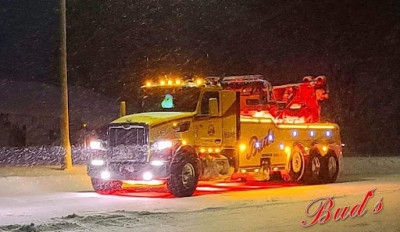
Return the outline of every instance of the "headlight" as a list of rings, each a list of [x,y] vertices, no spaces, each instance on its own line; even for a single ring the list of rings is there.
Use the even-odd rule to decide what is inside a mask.
[[[153,160],[155,161],[151,161],[150,164],[154,166],[162,166],[165,162],[166,161],[158,160]]]
[[[102,149],[102,142],[99,140],[92,140],[89,145],[90,148],[93,149],[98,150]]]
[[[161,141],[154,142],[152,146],[153,149],[158,150],[163,150],[169,148],[170,148],[174,145],[173,144],[171,140],[159,140]]]
[[[96,166],[100,166],[104,165],[105,161],[104,163],[104,160],[96,159],[91,161],[91,165]]]

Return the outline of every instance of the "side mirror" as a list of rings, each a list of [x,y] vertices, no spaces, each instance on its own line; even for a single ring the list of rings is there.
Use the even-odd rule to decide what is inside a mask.
[[[184,122],[180,122],[175,125],[177,126],[173,126],[173,129],[177,132],[184,132],[189,130],[190,125],[190,121],[182,121]]]
[[[209,112],[210,116],[218,116],[218,102],[217,98],[210,98],[209,101]]]

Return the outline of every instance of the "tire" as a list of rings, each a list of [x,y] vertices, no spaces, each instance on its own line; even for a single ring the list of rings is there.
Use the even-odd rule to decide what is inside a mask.
[[[322,172],[322,168],[321,167],[323,162],[323,158],[318,152],[315,151],[311,152],[306,162],[306,167],[304,176],[303,181],[303,183],[308,184],[317,184],[323,182]]]
[[[305,170],[305,163],[304,152],[299,146],[295,146],[293,149],[289,162],[289,172],[290,180],[294,182],[301,182],[303,178]]]
[[[104,192],[116,190],[120,189],[122,185],[122,182],[120,181],[107,181],[102,179],[96,178],[91,178],[92,185],[94,190],[97,192]]]
[[[323,179],[324,183],[334,183],[336,180],[338,176],[339,172],[339,162],[338,158],[334,152],[328,152],[328,154],[324,157],[323,158],[323,162],[322,171]]]
[[[167,182],[167,187],[169,191],[176,197],[185,197],[192,196],[197,187],[199,175],[198,160],[196,155],[187,153],[177,153],[174,157],[172,161],[170,171],[170,175]]]

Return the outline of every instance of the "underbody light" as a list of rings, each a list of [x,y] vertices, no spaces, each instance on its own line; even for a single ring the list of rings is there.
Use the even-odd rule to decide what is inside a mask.
[[[152,180],[153,176],[154,175],[150,172],[147,172],[143,173],[143,180],[148,181]]]
[[[206,149],[205,151],[205,148],[201,148],[200,151],[201,153],[205,153]]]
[[[165,181],[161,180],[152,180],[148,181],[138,180],[124,180],[123,182],[127,184],[134,185],[161,185],[165,183]]]
[[[111,176],[109,172],[107,171],[103,171],[101,174],[101,178],[105,180],[106,180],[110,179],[110,175]]]
[[[197,187],[196,190],[201,191],[222,191],[227,189],[221,188],[206,187]]]
[[[186,145],[187,143],[187,141],[186,140],[182,140],[182,145]]]
[[[215,153],[220,153],[220,149],[218,148],[216,148],[215,151]]]
[[[146,86],[149,87],[153,86],[152,85],[150,81],[148,81],[147,83],[146,81]]]

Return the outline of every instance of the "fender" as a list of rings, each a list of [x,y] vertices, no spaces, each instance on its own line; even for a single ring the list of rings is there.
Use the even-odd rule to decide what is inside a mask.
[[[338,157],[339,165],[339,170],[338,177],[340,176],[343,171],[343,160],[342,147],[336,143],[332,143],[332,144],[327,145],[327,148],[325,152],[323,148],[325,146],[321,144],[315,144],[311,149],[310,147],[310,152],[314,150],[316,150],[322,156],[324,156],[329,153],[334,153]]]
[[[341,147],[341,146],[337,145],[339,144],[334,143],[326,145],[320,144],[316,143],[318,144],[314,144],[312,148],[310,148],[310,152],[312,150],[317,150],[321,156],[325,156],[327,154],[331,151],[333,151],[338,157],[339,159],[342,154]]]
[[[193,146],[189,145],[180,145],[175,151],[173,154],[172,159],[173,160],[176,154],[180,153],[184,153],[193,155],[197,157],[198,162],[199,161],[196,151],[196,150]],[[203,175],[203,168],[200,161],[198,164],[199,177]]]
[[[173,154],[174,157],[177,153],[178,153],[182,152],[196,155],[197,154],[195,148],[193,146],[189,145],[182,145],[178,147]]]

